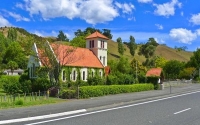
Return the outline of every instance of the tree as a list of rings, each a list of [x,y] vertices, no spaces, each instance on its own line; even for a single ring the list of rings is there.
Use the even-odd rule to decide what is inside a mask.
[[[123,40],[119,37],[118,39],[117,37],[118,47],[118,51],[122,56],[124,53],[124,47],[122,41]]]
[[[24,53],[23,49],[22,48],[19,44],[18,42],[12,42],[8,47],[5,52],[3,60],[3,63],[7,64],[9,61],[14,61],[18,64],[19,68],[25,69],[27,66],[27,60],[28,60],[25,54]]]
[[[163,68],[165,65],[167,61],[164,57],[158,56],[156,56],[155,61],[155,67],[158,67]]]
[[[196,67],[194,68],[199,69],[200,67],[200,48],[197,49],[197,50],[193,52],[193,54],[190,58],[189,62],[186,64],[188,68],[189,67]]]
[[[59,33],[57,37],[59,38],[57,39],[61,41],[65,41],[69,42],[69,40],[65,34],[64,35],[63,31],[59,31]]]
[[[70,42],[72,46],[80,47],[85,48],[86,46],[85,37],[83,36],[76,36],[78,37],[74,37]]]
[[[109,38],[110,39],[112,39],[113,35],[111,34],[111,30],[107,29],[103,29],[103,35]]]
[[[7,65],[7,66],[11,71],[12,75],[14,71],[14,70],[18,68],[18,64],[14,61],[9,61]]]
[[[179,75],[181,71],[184,67],[184,63],[182,62],[180,62],[176,60],[171,60],[167,62],[163,68],[164,72],[166,75],[167,76],[170,78],[177,78]]]
[[[135,54],[135,52],[137,48],[137,46],[135,42],[135,40],[133,36],[130,36],[130,44],[129,45],[130,53],[133,57]]]
[[[17,32],[15,28],[9,28],[7,38],[13,41],[16,41],[17,39]]]

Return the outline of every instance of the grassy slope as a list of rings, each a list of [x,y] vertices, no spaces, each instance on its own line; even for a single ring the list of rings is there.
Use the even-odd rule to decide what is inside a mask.
[[[193,54],[192,52],[182,51],[179,52],[174,49],[163,45],[159,45],[156,49],[155,55],[161,56],[167,59],[168,60],[173,60],[171,59],[182,61],[188,61]],[[108,43],[108,60],[114,60],[119,59],[120,55],[118,52],[118,47],[117,43],[111,40],[109,40]],[[124,56],[130,60],[130,61],[134,58],[130,55],[129,48],[128,49],[126,45],[125,45],[126,52],[125,50],[124,55]],[[145,61],[145,57],[144,56],[140,56],[137,54],[139,49],[139,46],[136,51],[135,58],[139,60],[140,62],[144,62]],[[0,28],[0,32],[4,31],[3,32],[3,33],[6,37],[7,36],[8,28]],[[18,36],[19,34],[21,35],[18,31]]]
[[[179,51],[179,52],[174,49],[163,45],[158,45],[160,46],[157,46],[155,53],[155,55],[164,57],[165,58],[168,60],[171,60],[186,61],[184,62],[189,61],[190,57],[194,54],[191,52],[183,51]],[[108,60],[114,60],[119,58],[120,54],[118,52],[118,47],[117,43],[111,40],[109,40],[108,43]],[[135,58],[139,60],[141,62],[145,61],[145,57],[144,56],[140,56],[137,54],[139,49],[139,46],[136,51],[136,53]],[[126,47],[125,46],[126,50],[124,54],[124,56],[130,60],[132,60],[133,57],[131,56],[128,48]]]

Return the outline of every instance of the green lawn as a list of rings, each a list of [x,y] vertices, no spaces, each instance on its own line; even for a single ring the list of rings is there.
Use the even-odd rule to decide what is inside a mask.
[[[24,107],[38,105],[49,104],[53,103],[57,103],[65,101],[67,101],[59,98],[55,98],[49,97],[50,98],[42,97],[38,98],[40,97],[35,98],[37,99],[30,97],[27,96],[26,99],[23,97],[18,98],[17,96],[15,99],[15,100],[14,102],[12,97],[12,100],[10,96],[6,96],[6,101],[4,97],[5,96],[0,96],[0,109],[14,108],[19,107]]]

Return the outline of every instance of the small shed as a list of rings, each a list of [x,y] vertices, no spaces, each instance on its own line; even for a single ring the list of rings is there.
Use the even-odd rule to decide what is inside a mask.
[[[146,74],[146,77],[158,77],[159,78],[158,83],[162,84],[164,79],[164,75],[162,69],[163,68],[152,68],[148,70]]]

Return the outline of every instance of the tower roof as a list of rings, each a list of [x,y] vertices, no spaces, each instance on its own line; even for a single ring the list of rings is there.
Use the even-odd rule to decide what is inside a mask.
[[[109,40],[109,38],[108,38],[97,31],[93,33],[86,37],[86,39],[97,38],[101,38]]]

